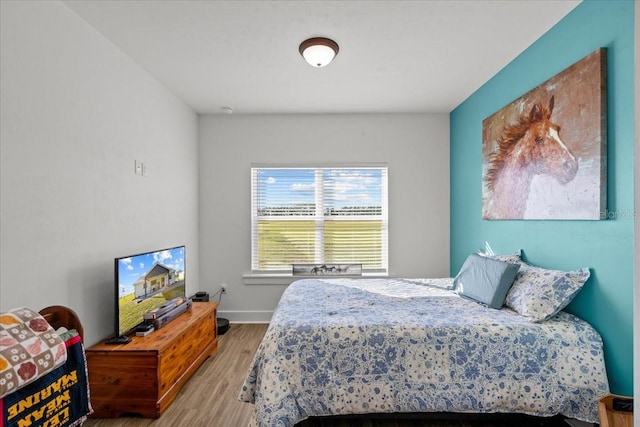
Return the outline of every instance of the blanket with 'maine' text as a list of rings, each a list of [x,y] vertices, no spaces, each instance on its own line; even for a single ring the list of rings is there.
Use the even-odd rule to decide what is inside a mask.
[[[81,338],[75,330],[62,334],[67,351],[67,359],[65,363],[37,380],[4,397],[0,401],[0,427],[71,427],[81,424],[92,411],[90,403],[90,399],[85,356]]]

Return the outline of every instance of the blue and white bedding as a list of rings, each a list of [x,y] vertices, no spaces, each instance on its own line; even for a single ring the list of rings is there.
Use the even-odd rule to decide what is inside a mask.
[[[533,323],[509,309],[495,310],[461,297],[451,291],[452,279],[343,279],[305,279],[292,283],[283,294],[267,331],[255,355],[239,396],[240,400],[256,404],[253,423],[259,427],[290,426],[311,416],[375,413],[441,412],[488,413],[497,412],[520,413],[541,416],[561,415],[588,422],[598,422],[598,399],[609,393],[601,337],[588,323],[564,311],[543,323]]]

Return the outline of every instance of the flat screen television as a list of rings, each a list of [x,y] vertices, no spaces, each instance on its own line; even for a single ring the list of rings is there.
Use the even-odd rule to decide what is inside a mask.
[[[117,344],[129,342],[127,335],[144,322],[144,315],[150,311],[177,297],[186,298],[186,280],[185,245],[115,258],[115,290],[114,337],[106,342]]]

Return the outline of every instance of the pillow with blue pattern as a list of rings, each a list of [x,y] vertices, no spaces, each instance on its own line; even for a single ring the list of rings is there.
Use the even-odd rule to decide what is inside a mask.
[[[554,316],[568,305],[576,296],[590,276],[590,272],[588,268],[571,271],[549,270],[522,262],[516,278],[505,299],[505,305],[533,322],[541,322]]]

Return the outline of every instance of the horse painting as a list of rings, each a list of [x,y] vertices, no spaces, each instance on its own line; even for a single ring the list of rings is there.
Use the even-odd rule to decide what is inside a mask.
[[[505,126],[497,143],[497,149],[489,156],[489,167],[484,177],[486,188],[483,212],[483,219],[523,219],[533,178],[537,175],[550,175],[560,184],[566,184],[572,181],[578,171],[578,162],[560,138],[560,126],[551,120],[554,104],[554,96],[551,96],[547,108],[536,102],[527,113],[517,119],[516,123]]]

